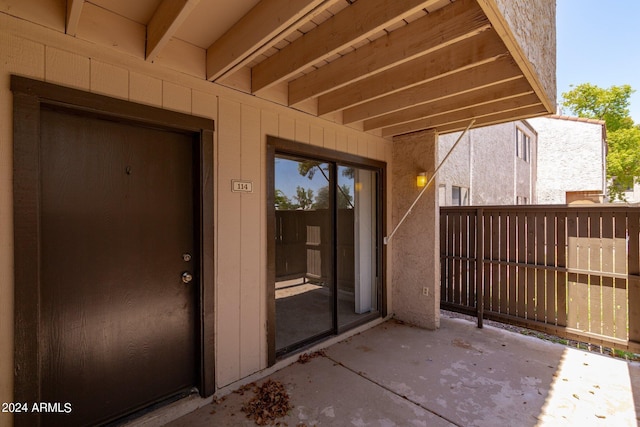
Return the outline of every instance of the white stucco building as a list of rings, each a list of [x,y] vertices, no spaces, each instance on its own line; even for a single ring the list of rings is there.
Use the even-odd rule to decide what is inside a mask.
[[[538,133],[538,157],[537,204],[564,204],[584,202],[605,202],[606,186],[606,157],[607,151],[605,122],[598,120],[554,115],[547,117],[528,120]]]
[[[601,203],[606,201],[606,157],[607,151],[605,122],[598,120],[554,115],[495,125],[471,130],[465,135],[442,167],[438,178],[439,200],[440,206],[472,205],[561,204],[586,203]],[[443,160],[460,135],[457,133],[439,136],[439,161]],[[634,192],[630,191],[626,194],[629,202],[635,201]]]
[[[537,133],[527,121],[520,120],[513,122],[500,124],[471,130],[464,135],[440,170],[438,181],[439,200],[440,206],[465,205],[503,205],[536,204]],[[460,133],[439,136],[439,161],[442,161],[460,136]]]

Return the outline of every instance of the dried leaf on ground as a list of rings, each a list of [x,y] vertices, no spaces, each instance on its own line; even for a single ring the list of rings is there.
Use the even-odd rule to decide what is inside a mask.
[[[315,352],[306,354],[301,354],[298,359],[298,363],[304,364],[310,362],[313,358],[320,357],[326,357],[326,353],[325,350],[320,350]]]
[[[289,397],[282,383],[269,379],[260,386],[254,389],[255,396],[248,402],[244,404],[241,410],[246,413],[248,418],[252,418],[257,425],[274,425],[276,419],[286,416],[292,408],[289,401]]]
[[[250,390],[256,386],[255,382],[253,382],[248,384],[247,384],[234,391],[233,392],[233,393],[241,395],[244,395],[244,393]]]

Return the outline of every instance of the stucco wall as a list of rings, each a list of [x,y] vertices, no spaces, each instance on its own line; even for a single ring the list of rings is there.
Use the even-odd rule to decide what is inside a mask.
[[[523,122],[517,121],[470,130],[463,138],[442,167],[438,179],[440,185],[445,185],[447,205],[451,204],[451,185],[470,187],[470,205],[515,205],[517,196],[526,197],[529,203],[535,203],[536,133]],[[516,126],[531,137],[530,159],[526,161],[516,156]],[[459,132],[439,136],[439,163],[443,160],[450,148],[460,136]]]
[[[453,134],[442,135],[438,137],[438,164],[444,160],[448,153],[451,153],[440,170],[437,177],[438,187],[444,186],[444,203],[440,203],[441,206],[452,205],[452,186],[471,188],[471,164],[473,153],[473,146],[471,143],[471,132],[464,135],[452,152],[451,150],[461,134],[461,131]],[[472,204],[472,195],[470,192],[470,204]]]
[[[556,118],[535,118],[528,120],[538,133],[538,177],[537,190],[538,204],[566,204],[566,191],[605,191],[605,157],[602,124]]]
[[[393,274],[392,276],[393,314],[398,319],[424,328],[435,329],[439,327],[440,284],[439,251],[439,212],[437,208],[437,187],[432,185],[426,190],[409,215],[399,228],[391,241]],[[433,175],[436,165],[438,147],[435,131],[425,131],[394,138],[393,153],[392,181],[394,198],[392,208],[392,225],[398,224],[416,199],[422,189],[417,187],[415,175],[426,170],[428,178]]]
[[[483,9],[496,8],[503,17],[526,58],[531,65],[530,69],[537,77],[545,94],[552,104],[553,109],[549,113],[555,112],[556,98],[556,0],[479,0]]]
[[[0,13],[0,191],[0,402],[11,402],[13,386],[13,225],[12,210],[12,96],[8,86],[11,73],[159,107],[214,119],[216,126],[214,163],[215,171],[216,311],[216,383],[221,387],[266,367],[267,360],[266,337],[266,158],[265,147],[267,134],[333,149],[392,163],[391,142],[234,91],[167,67],[149,63],[138,57],[64,35],[60,32]],[[231,193],[230,179],[250,180],[254,182],[254,194]],[[7,425],[8,416],[0,413],[0,425]],[[392,199],[389,185],[387,201]]]

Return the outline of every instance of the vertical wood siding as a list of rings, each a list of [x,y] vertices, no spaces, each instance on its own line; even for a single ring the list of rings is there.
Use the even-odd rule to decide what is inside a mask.
[[[391,162],[391,142],[234,91],[191,76],[139,60],[127,54],[97,47],[91,43],[66,36],[62,33],[0,14],[0,82],[4,90],[0,91],[0,190],[0,378],[13,378],[13,304],[12,153],[12,97],[9,89],[9,74],[17,74],[132,101],[214,119],[216,126],[214,156],[215,173],[216,293],[216,386],[222,387],[267,367],[266,293],[266,134]],[[231,178],[253,181],[254,192],[250,194],[231,193]],[[12,381],[1,381],[0,386],[0,401],[11,401],[13,390]]]

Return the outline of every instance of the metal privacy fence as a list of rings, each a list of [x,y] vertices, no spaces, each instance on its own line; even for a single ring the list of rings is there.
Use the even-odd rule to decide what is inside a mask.
[[[576,207],[556,206],[447,207],[440,210],[441,292],[441,308],[479,316],[479,323],[485,318],[519,325],[567,338],[618,349],[640,352],[640,208],[614,205],[589,205]]]

